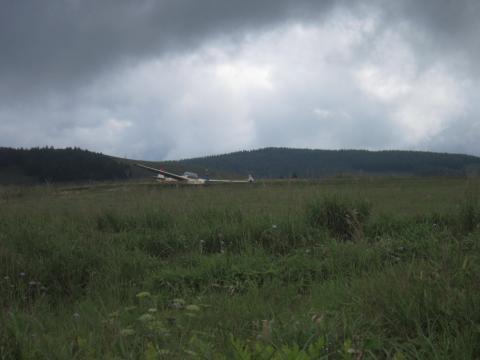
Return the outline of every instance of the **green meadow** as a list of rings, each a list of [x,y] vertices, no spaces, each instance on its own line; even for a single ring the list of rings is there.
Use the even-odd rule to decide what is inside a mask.
[[[0,359],[395,359],[480,359],[480,178],[452,178],[340,177],[316,181],[279,181],[197,187],[189,186],[168,186],[152,183],[107,183],[71,186],[0,187]]]

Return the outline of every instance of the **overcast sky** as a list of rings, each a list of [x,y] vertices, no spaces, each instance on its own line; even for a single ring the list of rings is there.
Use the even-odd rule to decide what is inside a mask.
[[[0,0],[0,146],[25,147],[51,145],[56,147],[77,146],[114,155],[140,159],[175,159],[270,146],[334,149],[409,149],[480,154],[480,0],[370,0],[366,1],[298,0]]]

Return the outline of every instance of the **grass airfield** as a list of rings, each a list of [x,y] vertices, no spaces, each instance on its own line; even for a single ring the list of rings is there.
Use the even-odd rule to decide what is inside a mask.
[[[480,357],[480,178],[339,177],[316,181],[280,181],[208,186],[175,186],[152,183],[111,183],[69,186],[0,187],[0,359],[351,359],[387,358],[402,359],[467,359]]]

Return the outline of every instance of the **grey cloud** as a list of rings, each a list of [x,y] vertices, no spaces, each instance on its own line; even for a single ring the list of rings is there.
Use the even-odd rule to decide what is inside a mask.
[[[350,2],[343,0],[248,0],[242,1],[198,0],[83,0],[0,0],[0,144],[12,146],[54,145],[59,146],[75,145],[122,156],[155,159],[195,156],[270,145],[329,148],[414,148],[456,151],[480,154],[476,143],[480,130],[477,120],[480,108],[473,106],[462,109],[465,104],[475,103],[477,99],[466,94],[479,90],[478,69],[480,23],[476,20],[480,14],[478,1],[415,0]],[[239,86],[249,78],[242,71],[242,61],[261,70],[271,68],[272,91],[258,88],[258,84]],[[215,70],[224,63],[241,67],[230,79],[217,80]],[[308,39],[300,41],[286,31],[296,24],[302,25]],[[333,28],[319,37],[308,37],[308,31],[322,27]],[[470,84],[467,90],[461,85],[465,81]],[[253,71],[253,79],[263,76]]]
[[[146,57],[154,57],[174,51],[189,49],[204,39],[214,36],[224,36],[258,28],[266,28],[294,16],[304,17],[324,11],[332,6],[333,1],[298,0],[235,1],[213,0],[206,1],[178,0],[141,0],[137,1],[121,0],[51,0],[47,1],[25,0],[3,0],[0,6],[0,72],[2,96],[15,95],[25,96],[31,93],[69,89],[73,89],[120,64],[130,63]]]
[[[480,39],[478,35],[480,31],[480,2],[476,0],[413,0],[391,1],[373,0],[372,4],[381,10],[384,27],[389,29],[394,22],[410,32],[410,39],[413,44],[417,43],[417,50],[422,56],[419,61],[425,60],[427,64],[432,61],[455,61],[459,72],[464,71],[464,75],[468,76],[473,75],[478,76],[479,72],[478,61],[480,57]]]
[[[354,9],[363,11],[363,15],[380,10],[383,23],[389,28],[393,22],[408,23],[416,29],[423,29],[433,42],[422,42],[421,46],[432,46],[443,51],[447,47],[466,52],[468,56],[477,59],[480,52],[480,24],[477,20],[480,13],[480,3],[475,0],[433,0],[417,1],[413,0],[389,1],[370,0],[361,4],[339,0],[253,0],[235,1],[213,0],[204,1],[188,0],[140,0],[136,1],[120,0],[51,0],[47,1],[25,0],[3,0],[0,4],[0,95],[12,101],[19,95],[24,97],[31,93],[35,94],[58,90],[74,89],[119,65],[137,61],[146,57],[154,57],[174,51],[188,50],[203,40],[218,36],[227,36],[245,31],[254,32],[291,20],[315,19],[321,14],[328,14],[330,9],[341,7],[350,11]]]
[[[450,0],[425,0],[421,1],[409,0],[397,1],[387,2],[386,13],[390,17],[403,21],[407,21],[425,29],[429,29],[436,39],[442,42],[442,45],[449,44],[452,46],[472,46],[478,48],[479,43],[476,35],[480,27],[478,20],[478,16],[480,13],[480,3],[475,0],[462,0],[458,1]]]

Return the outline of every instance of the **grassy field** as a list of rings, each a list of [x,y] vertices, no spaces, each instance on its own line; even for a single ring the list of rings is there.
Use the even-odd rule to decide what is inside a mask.
[[[480,358],[480,178],[347,178],[318,181],[282,181],[232,186],[180,187],[151,184],[105,184],[76,186],[0,187],[0,359],[371,359],[465,359]]]

